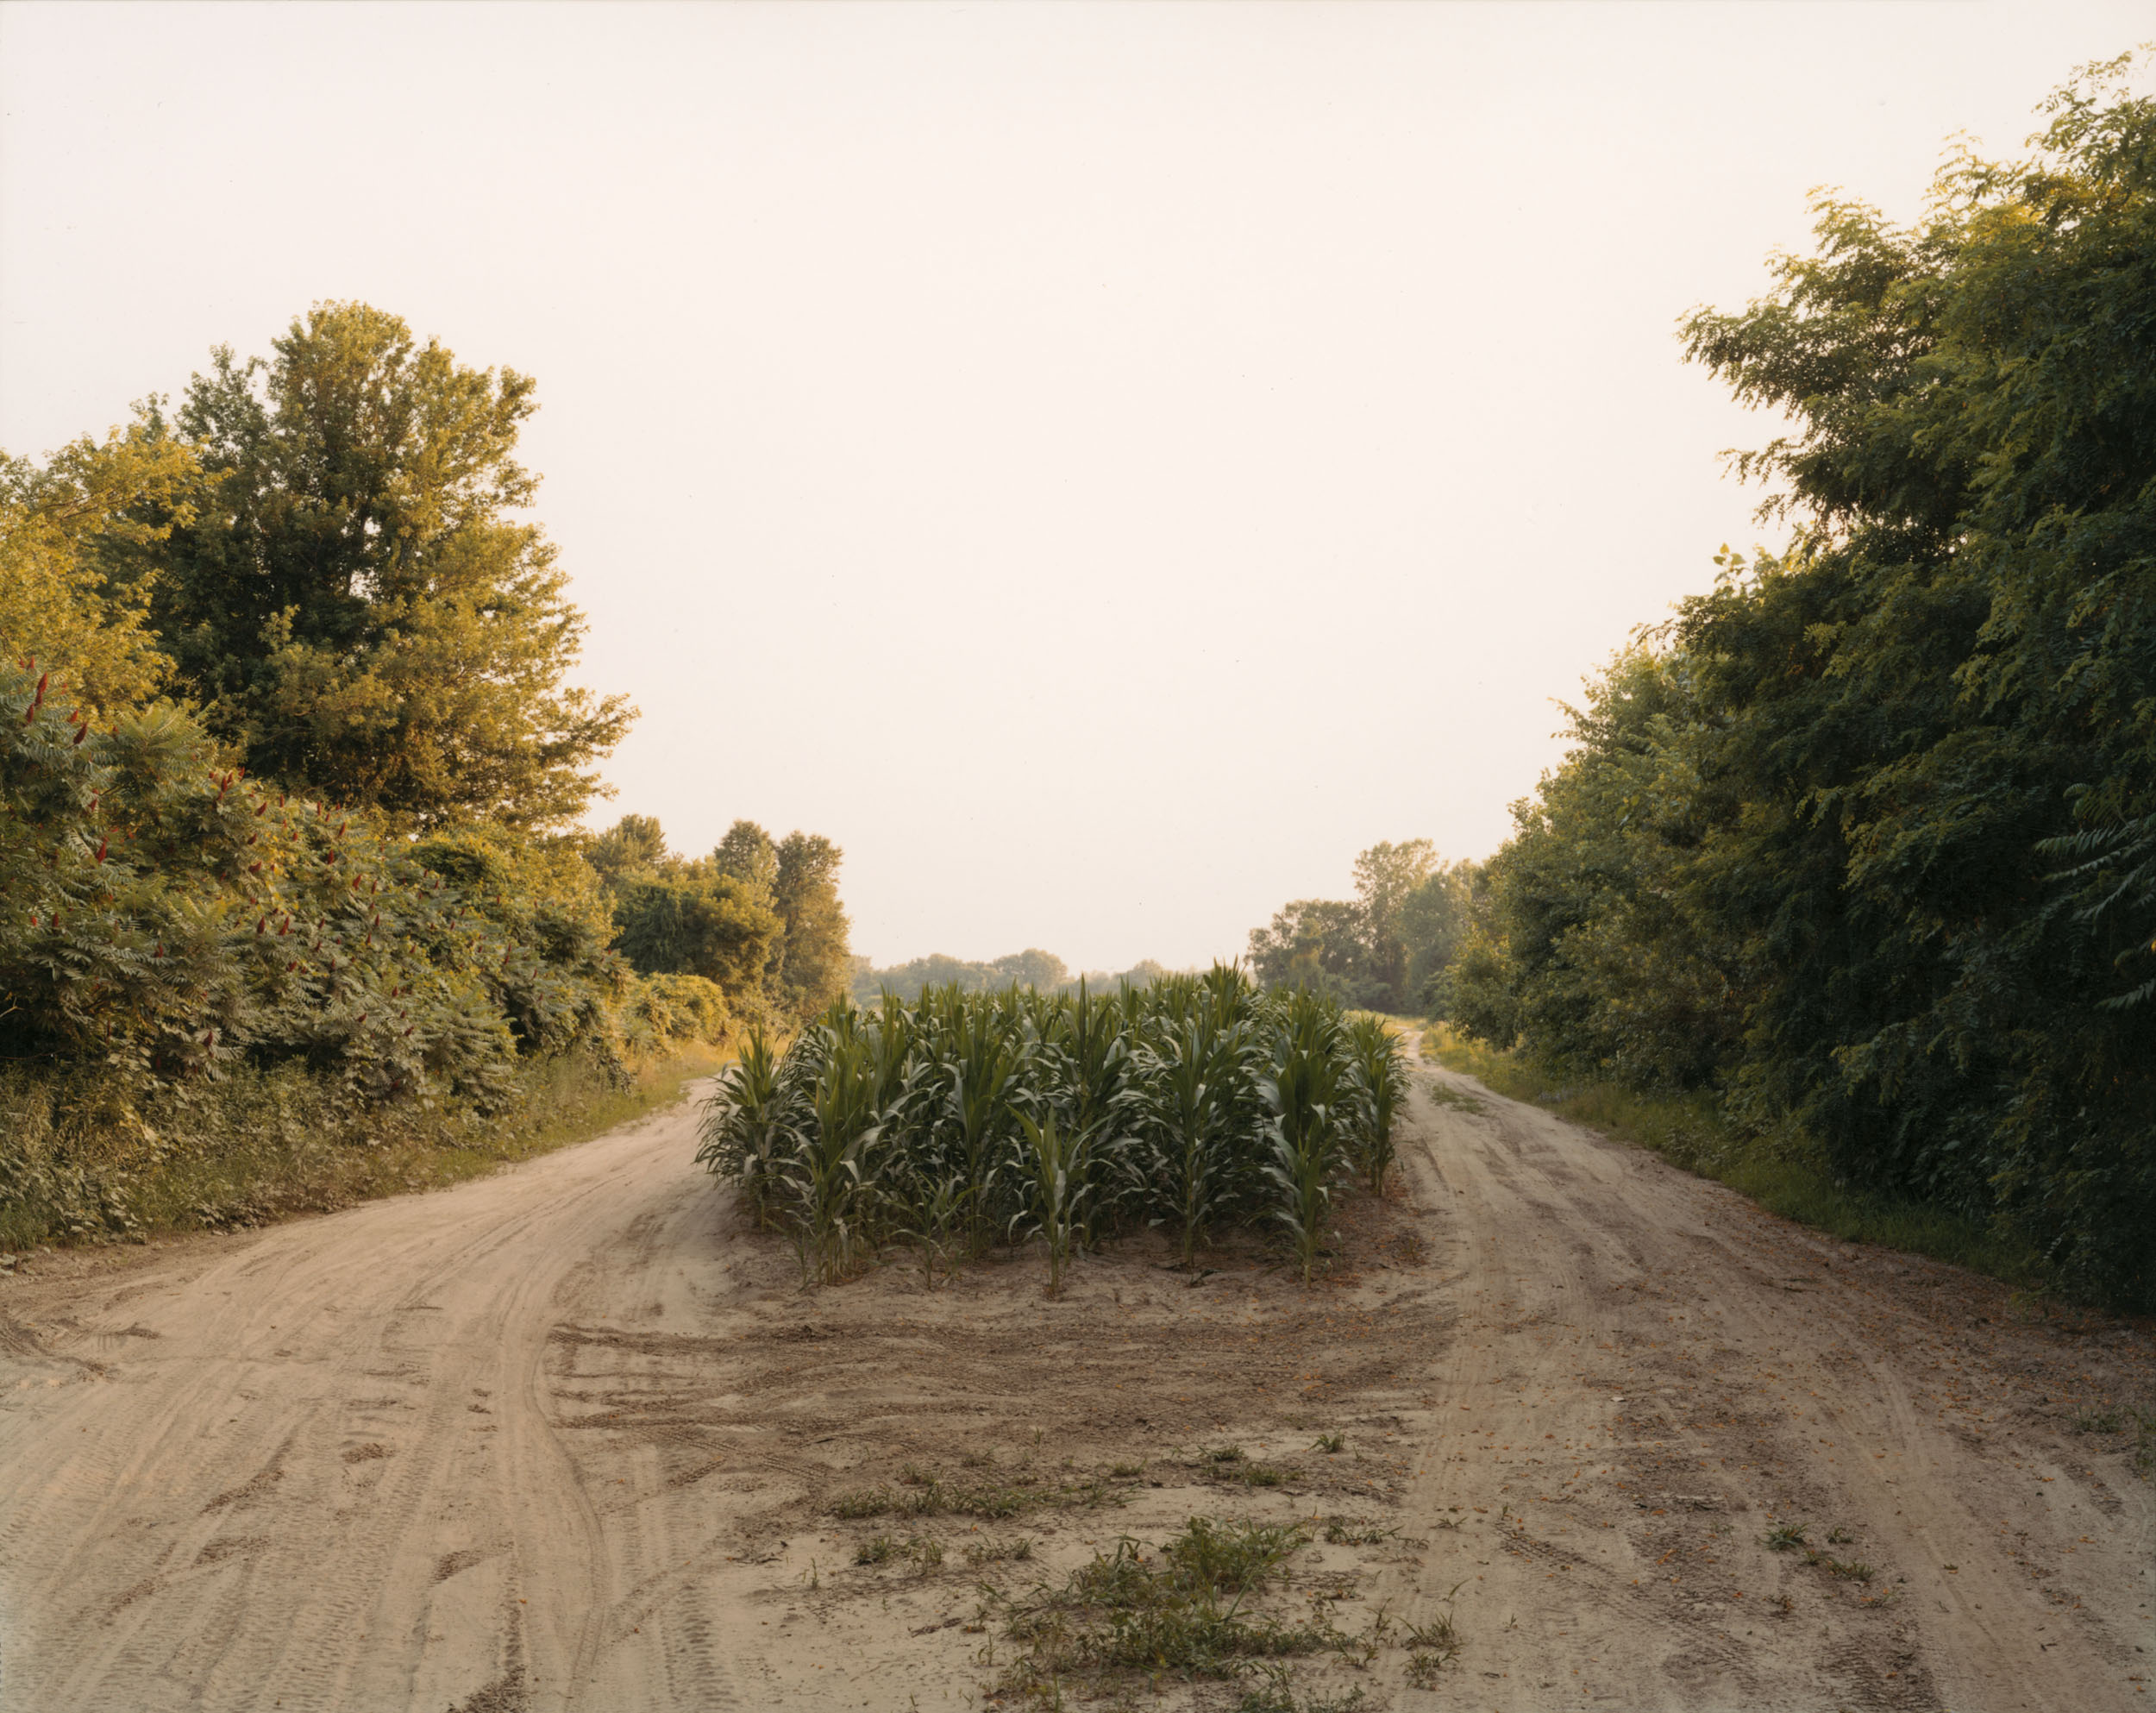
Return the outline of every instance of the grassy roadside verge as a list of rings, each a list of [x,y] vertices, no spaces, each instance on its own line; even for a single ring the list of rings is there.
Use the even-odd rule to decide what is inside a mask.
[[[185,1107],[166,1113],[55,1102],[50,1086],[21,1076],[0,1082],[0,1251],[144,1239],[153,1235],[257,1226],[299,1214],[328,1212],[366,1199],[451,1184],[586,1139],[679,1100],[686,1084],[723,1062],[716,1050],[699,1046],[643,1063],[622,1086],[582,1060],[564,1060],[528,1070],[514,1095],[490,1114],[433,1107],[355,1114],[340,1111],[319,1082],[299,1072],[248,1073],[229,1079]]]
[[[1500,1095],[1532,1104],[1647,1149],[1688,1171],[1724,1183],[1783,1217],[1822,1230],[1840,1239],[1910,1252],[1978,1271],[2022,1289],[2042,1289],[2046,1281],[2041,1257],[1981,1223],[1923,1204],[1863,1195],[1837,1183],[1797,1137],[1745,1133],[1730,1123],[1714,1094],[1650,1095],[1553,1070],[1516,1051],[1501,1053],[1462,1038],[1441,1023],[1425,1027],[1424,1055],[1449,1069],[1473,1076]]]

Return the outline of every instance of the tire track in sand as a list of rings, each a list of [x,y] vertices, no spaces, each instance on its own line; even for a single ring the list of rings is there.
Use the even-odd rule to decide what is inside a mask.
[[[2021,1424],[1971,1437],[1929,1380],[1942,1336],[1934,1315],[1867,1282],[1900,1258],[1857,1257],[1712,1183],[1446,1071],[1419,1067],[1403,1157],[1417,1200],[1450,1216],[1444,1264],[1456,1317],[1431,1373],[1426,1436],[1404,1501],[1403,1532],[1431,1542],[1423,1567],[1391,1572],[1379,1591],[1412,1620],[1457,1584],[1452,1609],[1467,1645],[1441,1696],[1482,1708],[2059,1709],[2147,1705],[2129,1678],[2147,1671],[2146,1553],[2156,1526],[2148,1484],[2137,1482],[2115,1512],[2050,1501],[2041,1471],[2071,1463],[2075,1451]],[[2028,1577],[2002,1573],[2002,1540],[2086,1566],[2073,1627]],[[1796,1522],[1827,1558],[1871,1570],[1867,1580],[1765,1549],[1763,1535]],[[1995,1350],[1967,1363],[1994,1401],[2035,1390]],[[1437,1704],[1402,1685],[1402,1707]]]

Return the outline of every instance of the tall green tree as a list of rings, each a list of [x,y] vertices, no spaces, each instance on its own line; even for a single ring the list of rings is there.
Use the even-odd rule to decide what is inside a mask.
[[[776,844],[771,894],[783,926],[774,950],[768,982],[776,1001],[803,1019],[818,1014],[849,989],[850,977],[849,925],[837,885],[843,852],[829,838],[795,831]]]
[[[1404,1009],[1407,1001],[1410,956],[1405,936],[1407,901],[1420,891],[1438,865],[1435,847],[1427,838],[1416,838],[1395,844],[1386,840],[1358,854],[1353,871],[1360,913],[1359,933],[1368,978],[1383,993],[1385,1010]]]
[[[847,991],[853,974],[849,923],[837,887],[843,853],[828,838],[796,831],[776,842],[755,821],[736,819],[709,857],[686,860],[670,854],[657,819],[630,814],[589,841],[585,852],[614,900],[618,948],[641,974],[697,974],[719,983],[736,1013],[805,1024]]]
[[[2044,1247],[2067,1283],[2124,1303],[2156,1303],[2156,101],[2128,91],[2125,60],[2092,69],[2057,95],[2025,160],[1951,160],[1922,222],[1904,230],[1856,201],[1821,198],[1813,254],[1778,258],[1775,290],[1742,311],[1688,317],[1686,347],[1745,400],[1783,413],[1791,429],[1738,464],[1779,487],[1768,511],[1793,525],[1783,552],[1724,559],[1719,585],[1597,687],[1572,758],[1545,782],[1493,870],[1486,932],[1463,953],[1463,985],[1480,1028],[1642,1081],[1719,1081],[1739,1113],[1767,1125],[1792,1114],[1849,1182],[1995,1218]]]
[[[630,877],[659,869],[668,861],[663,829],[655,816],[625,815],[612,827],[592,838],[586,849],[586,858],[605,884],[617,885]]]
[[[1297,900],[1285,905],[1267,926],[1252,931],[1248,946],[1253,973],[1266,986],[1299,986],[1321,989],[1348,1005],[1394,1013],[1424,1009],[1431,982],[1446,969],[1466,926],[1468,894],[1475,865],[1444,863],[1428,838],[1378,843],[1358,854],[1354,867],[1356,897],[1352,900]]]
[[[719,872],[770,894],[776,888],[779,873],[779,848],[766,830],[752,820],[736,819],[712,851],[712,860]]]
[[[552,544],[526,516],[538,482],[515,458],[518,431],[537,405],[529,376],[463,366],[436,340],[418,344],[402,319],[360,303],[323,302],[294,322],[269,359],[241,361],[225,348],[190,386],[174,425],[214,480],[194,516],[176,525],[152,567],[151,616],[214,732],[243,749],[254,771],[420,828],[467,819],[542,829],[572,821],[602,788],[595,769],[634,718],[625,700],[565,686],[585,629]]]

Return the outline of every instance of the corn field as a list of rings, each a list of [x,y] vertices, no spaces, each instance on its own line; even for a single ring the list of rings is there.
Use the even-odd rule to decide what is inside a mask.
[[[794,1242],[805,1278],[830,1283],[895,1248],[912,1251],[930,1285],[960,1262],[1040,1240],[1052,1295],[1072,1259],[1110,1237],[1144,1227],[1165,1229],[1188,1266],[1211,1237],[1234,1228],[1267,1230],[1282,1239],[1307,1283],[1323,1251],[1335,1195],[1355,1180],[1382,1194],[1407,1079],[1401,1045],[1378,1018],[1344,1014],[1332,1000],[1300,988],[1260,993],[1238,968],[1217,965],[1205,976],[1175,976],[1109,994],[930,988],[912,1002],[888,995],[874,1008],[842,999],[782,1051],[754,1032],[705,1106],[698,1162],[736,1186],[758,1220]]]

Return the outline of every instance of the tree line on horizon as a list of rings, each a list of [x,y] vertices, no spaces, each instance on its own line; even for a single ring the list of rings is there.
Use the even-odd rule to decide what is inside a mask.
[[[1301,988],[1322,993],[1346,1009],[1441,1017],[1450,1002],[1449,973],[1452,957],[1470,924],[1470,900],[1481,871],[1473,862],[1445,862],[1427,838],[1380,843],[1359,854],[1354,862],[1355,898],[1341,900],[1309,899],[1291,900],[1263,927],[1250,932],[1245,961],[1251,976],[1263,988]],[[968,960],[938,953],[882,968],[858,955],[851,960],[850,992],[858,1004],[873,1005],[887,992],[911,1003],[930,988],[987,994],[1016,987],[1050,995],[1074,992],[1082,976],[1057,956],[1037,947],[990,960]],[[1194,975],[1148,958],[1125,970],[1081,972],[1090,990],[1145,987],[1172,975]]]
[[[1072,992],[1082,979],[1093,991],[1109,989],[1125,983],[1143,988],[1174,972],[1156,960],[1145,959],[1122,971],[1089,970],[1074,973],[1062,957],[1038,948],[1030,948],[991,960],[966,960],[939,952],[880,969],[868,957],[856,955],[851,963],[849,990],[858,1004],[874,1004],[887,992],[911,1003],[929,988],[953,988],[964,993],[989,993],[1012,988],[1028,988],[1047,995]]]

